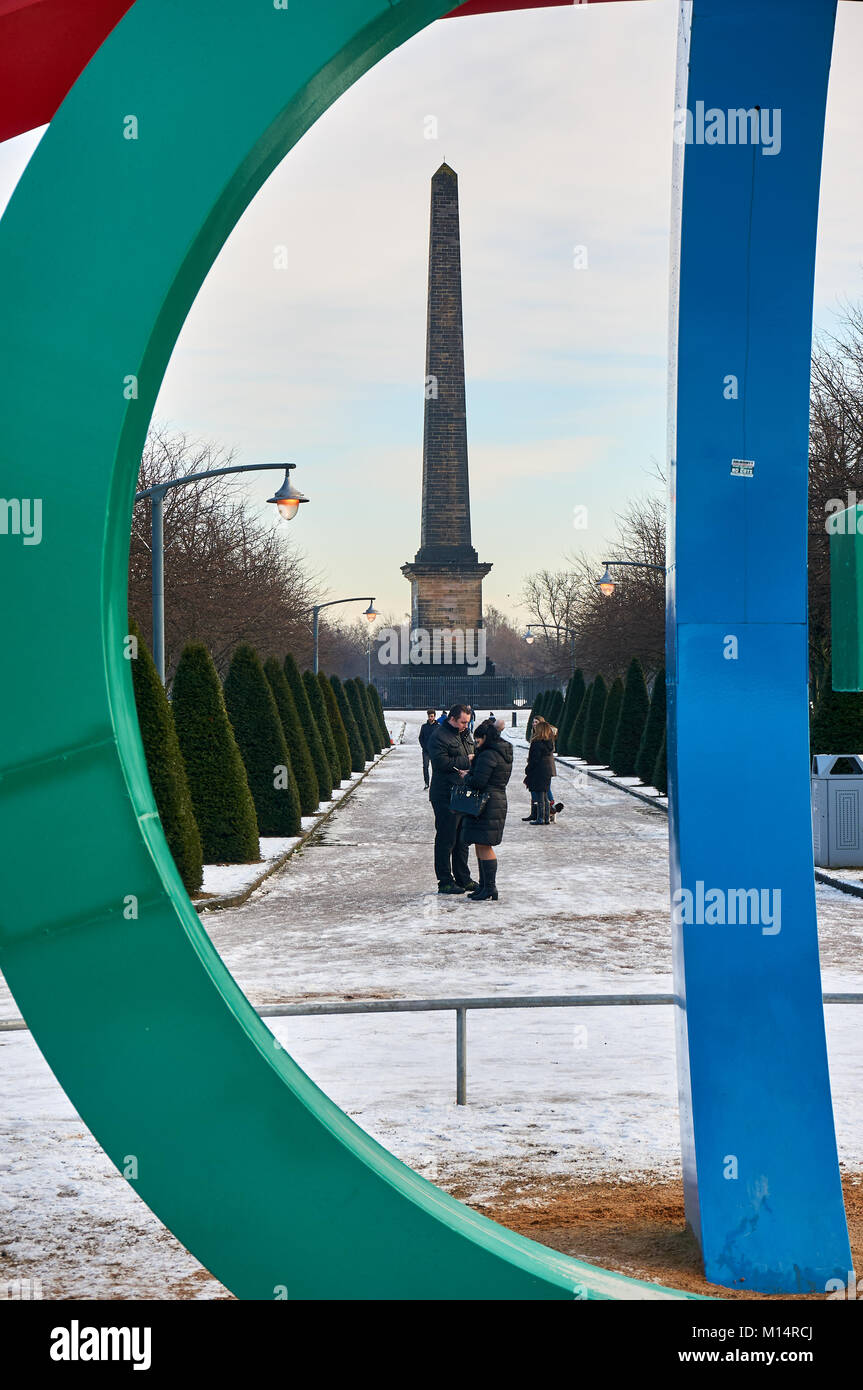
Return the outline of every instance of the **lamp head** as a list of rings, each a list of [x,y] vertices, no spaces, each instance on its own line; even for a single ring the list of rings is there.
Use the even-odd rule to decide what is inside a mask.
[[[290,471],[296,465],[287,465],[284,480],[281,486],[271,498],[267,499],[268,503],[272,503],[276,505],[282,519],[291,520],[296,516],[300,504],[310,500],[290,484]]]
[[[370,600],[368,609],[363,611],[363,616],[367,619],[369,623],[373,623],[378,616],[378,614],[374,607],[374,600]]]
[[[607,564],[603,576],[597,582],[601,593],[605,596],[610,596],[614,593],[615,587],[615,583],[609,569]]]

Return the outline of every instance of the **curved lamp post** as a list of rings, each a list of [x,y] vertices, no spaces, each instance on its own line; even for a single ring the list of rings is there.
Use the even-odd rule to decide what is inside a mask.
[[[625,560],[615,560],[607,561],[603,560],[604,573],[600,579],[596,581],[601,593],[607,597],[612,595],[616,586],[610,571],[610,566],[622,566],[648,569],[666,573],[666,566],[645,562],[640,562]]]
[[[275,503],[283,519],[290,520],[295,516],[300,503],[309,500],[290,485],[290,471],[297,466],[291,463],[270,463],[264,464],[231,466],[198,472],[157,484],[135,494],[135,503],[149,497],[151,502],[152,611],[152,640],[153,656],[161,681],[165,682],[164,597],[164,551],[163,506],[165,493],[171,489],[191,482],[222,475],[277,469],[285,469],[285,477],[280,489],[267,501]]]
[[[312,610],[313,616],[313,641],[314,645],[313,670],[316,675],[319,670],[319,613],[324,608],[344,603],[348,603],[366,601],[365,597],[353,597],[337,600],[332,600],[314,606]],[[368,598],[369,607],[364,611],[363,615],[370,624],[374,622],[378,615],[374,607],[374,598]],[[369,671],[370,669],[370,649],[369,651]]]

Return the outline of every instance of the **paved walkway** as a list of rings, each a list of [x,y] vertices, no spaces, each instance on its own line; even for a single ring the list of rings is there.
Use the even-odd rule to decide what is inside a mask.
[[[433,813],[423,788],[416,715],[410,715],[403,744],[396,747],[283,875],[275,876],[247,907],[204,919],[213,941],[254,1003],[317,998],[508,992],[557,992],[666,987],[670,971],[666,869],[667,821],[664,814],[567,770],[554,784],[567,808],[553,827],[535,828],[522,822],[530,799],[521,784],[526,753],[517,747],[504,845],[499,850],[499,902],[478,904],[437,895],[433,864]]]
[[[624,794],[566,770],[554,786],[567,808],[553,828],[535,829],[521,822],[529,806],[521,782],[525,751],[516,749],[506,836],[499,853],[500,902],[471,904],[462,898],[439,898],[432,868],[432,813],[423,789],[417,715],[408,715],[405,740],[385,758],[315,838],[241,908],[202,917],[219,952],[254,1004],[320,999],[670,990],[666,816]],[[313,1078],[367,1129],[412,1166],[468,1200],[483,1202],[503,1189],[527,1202],[541,1200],[543,1183],[679,1172],[672,1010],[663,1007],[479,1012],[468,1016],[468,1106],[455,1107],[454,1018],[449,1014],[269,1019],[273,1031]],[[222,1289],[186,1254],[117,1175],[75,1115],[26,1033],[0,1035],[0,1194],[9,1277],[42,1277],[45,1297],[219,1297]],[[862,1072],[856,1005],[827,1009],[840,1154],[848,1168],[863,1169]],[[825,989],[863,990],[863,902],[824,887],[818,893]],[[0,988],[0,1016],[16,1013],[5,988]]]

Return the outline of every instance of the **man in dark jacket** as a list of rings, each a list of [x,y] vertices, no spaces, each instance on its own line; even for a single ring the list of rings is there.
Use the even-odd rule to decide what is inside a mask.
[[[427,722],[421,726],[419,734],[419,741],[422,750],[424,785],[429,790],[430,766],[430,758],[428,750],[428,743],[433,731],[437,726],[436,711],[431,709],[427,711]]]
[[[428,747],[432,768],[430,798],[435,817],[434,861],[439,893],[454,894],[465,892],[478,886],[471,880],[468,861],[468,848],[458,836],[462,817],[450,811],[450,795],[453,787],[462,785],[458,769],[470,770],[473,742],[467,731],[470,717],[469,707],[457,704],[452,707],[444,724],[436,724],[429,739]]]

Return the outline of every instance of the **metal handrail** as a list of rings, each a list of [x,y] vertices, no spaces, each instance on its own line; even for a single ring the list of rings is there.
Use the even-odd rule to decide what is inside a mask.
[[[445,1011],[463,1009],[591,1006],[635,1004],[657,1005],[677,1002],[677,996],[672,994],[627,994],[595,995],[570,995],[457,997],[437,999],[402,999],[341,1001],[288,1005],[264,1006],[257,1011],[260,1017],[377,1012]]]
[[[504,1009],[667,1005],[682,1002],[676,994],[581,994],[575,995],[502,996],[459,997],[436,999],[404,999],[336,1001],[262,1006],[256,1013],[262,1018],[378,1013],[452,1011],[456,1012],[456,1105],[466,1105],[467,1051],[466,1016],[469,1009]],[[823,1003],[838,1004],[863,1004],[863,993],[823,993]],[[23,1020],[0,1020],[0,1032],[29,1031]]]

